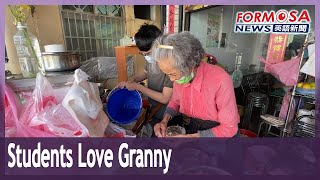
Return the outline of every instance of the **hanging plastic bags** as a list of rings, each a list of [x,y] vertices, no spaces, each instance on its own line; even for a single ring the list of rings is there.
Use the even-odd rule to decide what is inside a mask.
[[[8,101],[8,106],[6,107],[5,120],[5,133],[6,137],[79,137],[88,136],[88,131],[85,127],[81,126],[61,104],[63,98],[60,97],[65,91],[64,95],[69,90],[68,88],[54,89],[45,77],[39,73],[38,74],[36,80],[36,85],[31,97],[27,100],[26,104],[22,106],[15,94],[6,84],[5,89],[5,96]]]
[[[296,57],[295,57],[290,60],[285,61],[275,64],[271,64],[267,62],[261,57],[259,57],[259,60],[263,63],[265,64],[265,72],[270,73],[285,85],[288,86],[293,86],[297,84],[299,72],[300,58],[302,58],[298,56]]]
[[[85,126],[88,130],[90,136],[95,137],[103,137],[106,128],[109,122],[109,118],[108,118],[103,110],[102,104],[99,96],[99,92],[98,85],[94,83],[87,82],[89,76],[86,73],[79,69],[75,70],[75,80],[73,85],[68,93],[64,99],[62,103],[65,108],[70,112],[73,118],[80,122],[82,126]]]
[[[293,120],[295,111],[294,112],[296,104],[295,99],[293,102],[291,106],[291,107],[289,107],[291,95],[291,91],[289,89],[288,91],[285,95],[283,99],[280,112],[279,117],[282,119],[286,119],[287,113],[289,109],[290,108],[290,113],[288,118],[288,122],[291,122]]]

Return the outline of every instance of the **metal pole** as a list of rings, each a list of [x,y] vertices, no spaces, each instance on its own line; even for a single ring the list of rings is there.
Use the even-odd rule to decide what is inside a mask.
[[[295,95],[296,95],[296,93],[297,83],[293,88],[291,95],[289,104],[286,116],[285,123],[282,135],[282,137],[285,137],[287,134],[288,129],[287,128],[288,122],[290,117],[291,107],[293,103]],[[307,43],[309,34],[307,34],[305,40],[304,45],[302,49],[302,52],[299,65],[299,69],[298,70],[300,71],[301,66],[304,54],[304,49],[307,48]]]

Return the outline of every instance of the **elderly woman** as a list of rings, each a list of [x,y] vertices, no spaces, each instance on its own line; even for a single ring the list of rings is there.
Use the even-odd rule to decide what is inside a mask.
[[[167,123],[178,111],[190,117],[191,121],[186,135],[179,135],[179,137],[233,137],[238,135],[238,128],[239,118],[233,86],[231,78],[222,68],[201,61],[205,53],[200,41],[188,32],[182,32],[178,34],[167,34],[160,37],[154,42],[153,47],[152,56],[156,59],[160,69],[169,76],[170,80],[174,81],[173,90],[173,94],[165,112],[165,116],[161,122],[155,125],[154,130],[157,137],[165,137],[166,133]]]

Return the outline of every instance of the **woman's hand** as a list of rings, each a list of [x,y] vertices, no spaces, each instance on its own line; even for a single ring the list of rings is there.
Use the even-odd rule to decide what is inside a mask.
[[[125,84],[125,86],[126,88],[131,91],[135,90],[139,90],[139,86],[142,86],[140,84],[135,82],[129,81]]]
[[[161,122],[156,124],[154,127],[154,131],[156,136],[159,137],[166,137],[166,133],[167,125],[168,121],[166,120],[162,120]]]
[[[122,82],[118,84],[118,87],[123,88],[125,87],[126,88],[131,91],[134,90],[139,90],[139,86],[141,86],[141,85],[135,82],[129,81],[127,82]]]
[[[117,87],[122,88],[124,88],[127,82],[122,82],[118,83]]]

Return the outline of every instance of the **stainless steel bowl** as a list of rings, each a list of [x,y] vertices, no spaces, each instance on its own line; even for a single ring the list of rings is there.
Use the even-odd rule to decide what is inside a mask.
[[[68,52],[60,52],[58,53],[42,53],[42,56],[43,60],[42,65],[45,71],[48,72],[66,71],[70,70],[74,70],[80,67],[80,54]]]

